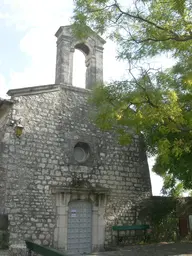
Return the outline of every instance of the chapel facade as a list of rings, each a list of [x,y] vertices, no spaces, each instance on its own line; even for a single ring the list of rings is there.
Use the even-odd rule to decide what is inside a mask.
[[[10,248],[23,247],[25,239],[29,239],[37,243],[66,251],[70,254],[82,254],[101,250],[113,244],[115,235],[112,225],[133,225],[137,220],[139,203],[151,196],[151,187],[149,171],[145,149],[141,138],[136,134],[131,144],[126,146],[120,146],[114,132],[104,132],[97,128],[90,120],[90,107],[87,101],[90,91],[96,84],[103,82],[103,48],[105,41],[93,32],[85,42],[78,41],[73,35],[71,26],[61,26],[56,34],[57,40],[56,75],[55,84],[38,86],[9,90],[10,100],[0,100],[0,137],[1,141],[0,148],[0,209],[8,215],[9,225],[9,238]],[[86,65],[86,89],[78,88],[72,85],[73,63],[73,53],[76,48],[84,53]],[[18,126],[24,127],[20,135],[15,132]]]

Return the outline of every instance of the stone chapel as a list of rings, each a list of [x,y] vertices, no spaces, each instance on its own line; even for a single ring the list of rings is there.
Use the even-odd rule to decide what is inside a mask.
[[[151,184],[145,148],[141,139],[135,135],[131,145],[121,146],[112,132],[104,132],[100,130],[90,121],[89,114],[90,109],[87,99],[91,90],[95,84],[103,81],[103,48],[105,41],[93,32],[85,42],[78,41],[73,35],[71,26],[63,26],[56,32],[57,42],[56,71],[55,84],[44,85],[8,90],[9,100],[0,99],[0,211],[5,212],[8,216],[9,243],[11,248],[23,248],[26,238],[40,244],[53,247],[77,255],[101,250],[113,244],[115,234],[112,229],[112,225],[134,224],[138,219],[137,207],[141,201],[151,196]],[[73,62],[73,53],[76,48],[85,54],[86,76],[86,89],[72,86]],[[17,127],[22,128],[20,133],[15,132]]]

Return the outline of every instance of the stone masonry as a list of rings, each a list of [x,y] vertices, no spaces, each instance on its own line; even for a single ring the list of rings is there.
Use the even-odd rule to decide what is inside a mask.
[[[103,46],[105,42],[102,38],[93,32],[90,37],[86,40],[86,44],[76,39],[73,35],[71,30],[71,26],[61,26],[55,35],[57,38],[57,47],[56,70],[56,74],[55,83],[57,84],[72,85],[73,63],[73,54],[75,49],[79,50],[85,55],[86,75],[86,88],[91,89],[95,84],[103,81]]]
[[[7,125],[9,119],[10,109],[13,103],[9,100],[4,100],[0,98],[0,152],[3,152],[4,148],[3,149],[4,144],[3,143],[4,133],[6,129]],[[6,213],[6,211],[4,207],[5,202],[6,180],[7,173],[3,166],[1,164],[0,166],[0,205],[0,214],[2,214]],[[0,163],[2,163],[2,154],[0,154]]]
[[[71,37],[64,34],[66,27],[61,27],[57,35],[63,50],[59,48],[57,53],[56,84],[12,90],[8,92],[13,103],[9,112],[2,138],[1,165],[0,170],[6,170],[6,179],[0,179],[0,188],[4,188],[3,206],[7,211],[9,220],[10,248],[16,245],[23,245],[26,238],[45,245],[49,245],[62,250],[67,250],[67,226],[68,204],[71,200],[88,200],[92,202],[93,208],[92,250],[98,250],[111,245],[114,241],[113,225],[133,224],[137,221],[138,213],[134,209],[143,200],[151,196],[151,186],[148,166],[144,147],[141,138],[135,135],[131,144],[127,146],[119,145],[115,135],[111,132],[102,132],[90,121],[90,107],[86,100],[90,93],[88,89],[92,87],[94,83],[102,81],[102,55],[101,46],[104,42],[97,36],[91,39],[85,45],[75,41],[71,41]],[[76,46],[85,53],[89,62],[87,74],[87,90],[74,87],[70,84],[72,56],[65,54],[69,48],[64,48],[66,37],[72,53]],[[74,152],[77,143],[84,143],[89,146],[89,153],[86,161],[77,161]],[[19,120],[25,129],[20,137],[16,137],[14,127],[8,124],[13,120]]]
[[[8,250],[0,250],[0,256],[8,256],[9,254],[8,255]]]

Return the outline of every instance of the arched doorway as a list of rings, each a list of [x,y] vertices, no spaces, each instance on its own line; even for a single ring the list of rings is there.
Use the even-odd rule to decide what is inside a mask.
[[[67,250],[69,254],[79,255],[89,253],[92,251],[92,205],[89,201],[81,200],[74,200],[76,201],[72,201],[69,203],[68,214],[68,221],[67,242]]]

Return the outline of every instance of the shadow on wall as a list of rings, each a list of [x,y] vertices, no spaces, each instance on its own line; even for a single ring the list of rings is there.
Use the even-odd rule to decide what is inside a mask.
[[[0,214],[0,249],[7,249],[8,247],[9,238],[8,233],[8,215],[6,214]]]

